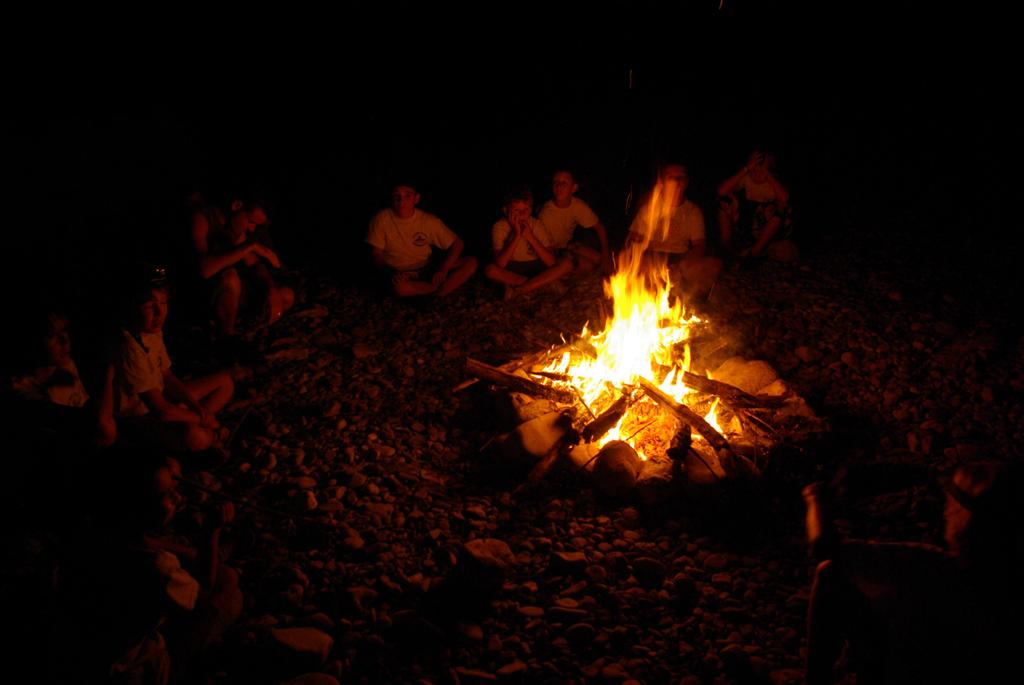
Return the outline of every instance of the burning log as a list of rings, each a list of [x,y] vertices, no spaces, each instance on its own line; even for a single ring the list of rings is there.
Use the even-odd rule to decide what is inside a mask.
[[[684,405],[678,403],[659,388],[645,378],[640,378],[639,382],[645,393],[659,404],[673,412],[679,419],[694,429],[717,451],[721,449],[730,450],[728,441],[713,427],[697,414]]]
[[[611,407],[595,418],[582,429],[582,436],[585,441],[591,442],[600,438],[611,429],[612,429],[625,414],[630,404],[628,395],[623,394],[613,403]]]
[[[703,437],[719,456],[719,462],[727,475],[739,475],[744,473],[753,476],[760,476],[760,469],[751,461],[733,450],[724,436],[697,414],[684,405],[678,403],[648,380],[641,378],[639,382],[645,393],[659,404],[673,412],[675,416],[685,423],[689,425]]]
[[[724,403],[734,409],[741,409],[755,407],[777,407],[783,405],[783,399],[770,396],[754,396],[732,385],[684,371],[681,379],[685,385],[702,392],[720,397]]]
[[[523,377],[512,374],[474,359],[467,357],[466,366],[467,372],[483,380],[489,381],[518,392],[522,392],[530,395],[545,397],[564,402],[573,402],[576,397],[570,392],[544,385]]]

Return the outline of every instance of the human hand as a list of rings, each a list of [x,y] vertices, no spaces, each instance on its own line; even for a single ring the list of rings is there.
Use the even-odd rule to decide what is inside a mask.
[[[529,240],[535,238],[535,234],[533,231],[532,226],[528,219],[523,219],[520,230],[524,238]]]
[[[273,268],[281,268],[281,263],[275,252],[261,243],[251,243],[253,252],[266,260]]]
[[[216,419],[215,415],[200,405],[197,408],[200,420],[200,424],[202,427],[214,430],[220,427],[219,421]]]

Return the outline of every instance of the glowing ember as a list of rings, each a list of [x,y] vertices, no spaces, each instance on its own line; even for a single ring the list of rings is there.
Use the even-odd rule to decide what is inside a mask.
[[[682,371],[690,371],[691,353],[688,341],[691,327],[704,322],[692,314],[687,317],[680,299],[670,297],[671,286],[668,267],[664,264],[651,265],[644,257],[644,251],[652,236],[647,234],[642,241],[629,243],[621,255],[617,271],[604,285],[606,294],[613,300],[613,313],[602,331],[592,334],[585,325],[575,355],[569,350],[545,367],[544,371],[563,375],[595,417],[600,415],[624,395],[631,395],[642,377],[652,382],[679,403],[684,403],[692,391],[682,383]],[[614,440],[624,440],[632,444],[642,458],[646,459],[642,444],[632,439],[659,419],[661,412],[650,400],[644,399],[632,404],[616,425],[599,440],[599,446]],[[652,214],[646,223],[652,231],[667,231],[669,212],[656,194],[650,205]],[[720,431],[715,414],[717,400],[705,419]],[[579,347],[588,348],[583,359],[578,352]]]

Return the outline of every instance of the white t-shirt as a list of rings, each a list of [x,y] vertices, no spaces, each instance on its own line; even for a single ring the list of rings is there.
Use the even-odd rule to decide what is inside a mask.
[[[587,204],[578,198],[572,197],[568,207],[563,208],[556,205],[553,199],[546,202],[540,211],[538,216],[548,229],[553,240],[552,247],[559,249],[565,248],[572,239],[576,227],[591,228],[597,224],[599,220],[597,216]]]
[[[366,240],[371,246],[383,250],[385,264],[398,271],[411,271],[420,269],[426,266],[430,259],[432,245],[446,251],[458,237],[437,217],[430,213],[417,209],[409,219],[403,219],[397,216],[392,209],[388,208],[377,213],[371,220]]]
[[[702,212],[698,206],[687,199],[679,207],[663,207],[652,216],[650,210],[650,205],[645,205],[640,208],[630,227],[630,232],[641,238],[650,231],[650,240],[647,250],[677,254],[686,254],[690,249],[691,243],[707,240]]]
[[[507,219],[502,219],[495,223],[492,229],[492,243],[495,255],[499,255],[505,247],[509,236],[514,232]],[[527,262],[539,259],[533,248],[526,239],[521,239],[509,261]],[[554,241],[548,229],[544,223],[535,217],[530,217],[532,230],[535,235],[545,247],[552,248]]]
[[[152,334],[144,333],[139,336],[141,343],[129,331],[122,331],[121,343],[115,370],[115,383],[117,390],[117,415],[122,416],[139,416],[147,413],[148,409],[141,399],[140,394],[154,389],[162,391],[164,387],[164,373],[171,368],[171,362],[163,340],[162,332]]]
[[[88,402],[88,395],[80,378],[78,370],[73,360],[68,359],[66,363],[58,367],[68,374],[67,383],[53,384],[52,378],[48,381],[41,381],[32,374],[28,374],[13,379],[13,390],[18,394],[28,399],[36,401],[47,401],[54,404],[72,407],[82,407]]]

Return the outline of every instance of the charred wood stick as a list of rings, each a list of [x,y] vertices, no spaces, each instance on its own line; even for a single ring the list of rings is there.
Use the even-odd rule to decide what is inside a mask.
[[[623,394],[605,411],[595,418],[584,427],[582,431],[582,436],[586,442],[591,442],[600,438],[612,428],[620,420],[627,410],[629,406],[629,396]]]
[[[771,396],[754,396],[736,387],[729,384],[684,371],[682,378],[683,384],[702,392],[718,396],[728,405],[734,408],[765,407],[781,405],[781,401],[775,402]]]
[[[527,372],[531,375],[541,376],[542,377],[563,382],[571,382],[573,378],[569,374],[554,372],[528,370]]]
[[[466,366],[467,372],[483,380],[489,381],[515,391],[522,392],[534,396],[540,396],[564,402],[572,402],[575,398],[573,393],[544,385],[523,377],[512,374],[474,359],[467,357]]]
[[[727,440],[713,427],[697,414],[687,407],[677,402],[659,388],[645,378],[641,378],[639,382],[645,393],[659,404],[673,412],[675,416],[698,432],[715,450],[724,449],[732,451]]]
[[[555,356],[560,355],[571,347],[568,345],[563,345],[555,348],[518,356],[514,359],[498,366],[494,368],[510,373],[538,362],[547,356]],[[474,385],[479,382],[480,378],[473,378],[465,381],[452,388],[452,392],[456,393],[466,389]]]

